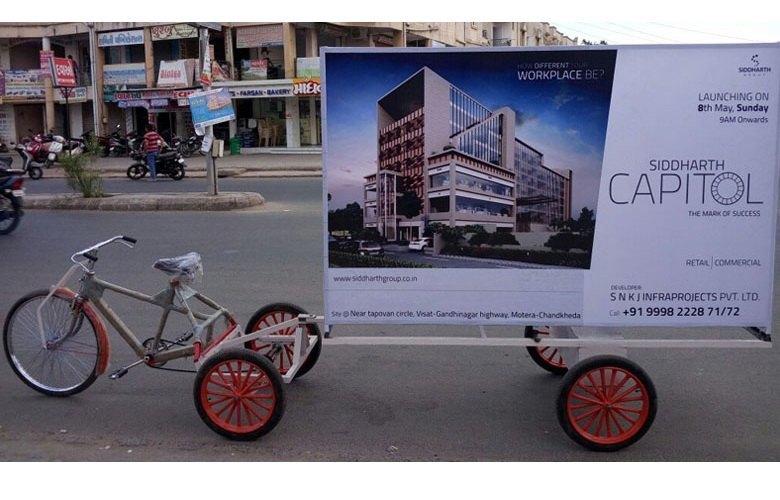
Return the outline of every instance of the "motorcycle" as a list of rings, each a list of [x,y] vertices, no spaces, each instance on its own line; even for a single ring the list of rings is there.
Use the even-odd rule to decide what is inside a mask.
[[[57,159],[59,154],[63,151],[65,140],[62,136],[55,135],[50,132],[49,134],[32,134],[31,136],[23,138],[21,142],[25,145],[26,150],[32,155],[33,160],[41,164],[46,168],[50,168]]]
[[[23,178],[19,171],[2,168],[0,168],[0,234],[8,234],[14,230],[18,225],[21,217],[23,213],[22,209],[24,192],[23,185]]]
[[[33,154],[29,152],[27,147],[23,144],[17,144],[14,148],[21,157],[22,159],[22,165],[21,172],[22,174],[27,173],[30,178],[34,180],[40,179],[43,175],[43,169],[44,163],[35,160]]]
[[[117,123],[116,130],[111,133],[108,138],[108,156],[129,156],[134,149],[134,145],[137,139],[137,135],[131,131],[123,138],[119,133],[120,127]]]
[[[206,155],[201,151],[202,143],[202,137],[195,135],[193,135],[185,140],[181,139],[179,143],[178,148],[184,157],[189,157],[198,152],[202,155]]]
[[[178,151],[170,148],[165,148],[160,153],[156,162],[156,171],[157,175],[166,175],[175,180],[180,180],[185,177],[185,171],[186,165],[182,156]],[[146,160],[146,156],[141,150],[133,150],[132,155],[134,162],[127,170],[126,174],[130,179],[135,180],[141,179],[149,173],[149,169]]]

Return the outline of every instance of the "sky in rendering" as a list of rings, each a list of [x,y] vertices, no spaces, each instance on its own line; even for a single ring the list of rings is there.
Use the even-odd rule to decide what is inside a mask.
[[[366,52],[331,52],[326,57],[326,175],[331,202],[330,209],[337,209],[355,201],[362,203],[363,177],[376,171],[376,104],[378,100],[425,65],[491,110],[509,106],[516,114],[515,137],[543,153],[546,167],[574,170],[573,216],[585,206],[595,210],[610,99],[614,52],[610,50],[588,51],[496,51],[488,53],[482,51],[447,51]],[[605,70],[597,79],[571,79],[521,80],[518,72],[539,63],[576,63],[588,65],[586,69]]]

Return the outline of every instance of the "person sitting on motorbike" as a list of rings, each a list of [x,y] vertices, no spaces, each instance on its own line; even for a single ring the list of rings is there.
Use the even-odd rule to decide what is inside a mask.
[[[156,161],[162,147],[167,145],[163,138],[156,132],[156,127],[152,124],[147,124],[146,129],[147,131],[144,136],[143,141],[143,151],[145,152],[147,165],[149,169],[152,181],[156,181]]]

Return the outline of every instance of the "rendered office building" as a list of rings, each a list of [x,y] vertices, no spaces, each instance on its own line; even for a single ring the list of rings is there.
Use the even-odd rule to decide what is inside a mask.
[[[427,224],[437,222],[452,226],[482,225],[489,231],[515,231],[528,229],[518,227],[518,206],[555,202],[564,211],[567,204],[560,199],[569,189],[548,189],[540,196],[531,188],[522,187],[524,202],[519,201],[521,188],[518,184],[518,153],[520,142],[514,138],[515,112],[509,108],[489,109],[428,68],[423,68],[377,101],[377,172],[366,177],[364,187],[364,226],[376,228],[388,241],[407,240],[421,236]],[[541,166],[540,154],[537,169],[553,172]],[[545,176],[531,169],[531,174],[539,178]]]

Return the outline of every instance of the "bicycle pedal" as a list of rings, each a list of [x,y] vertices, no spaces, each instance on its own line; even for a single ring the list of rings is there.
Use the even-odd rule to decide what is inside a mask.
[[[117,370],[109,375],[110,380],[116,380],[122,377],[127,374],[129,370],[125,368],[124,368]]]

